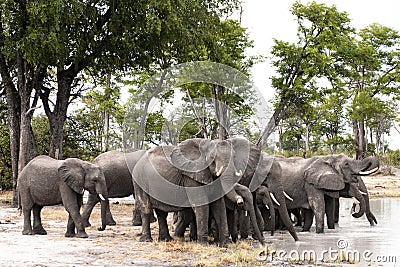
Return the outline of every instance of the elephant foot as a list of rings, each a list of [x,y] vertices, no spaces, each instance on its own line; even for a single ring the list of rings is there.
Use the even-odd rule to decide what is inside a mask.
[[[113,220],[111,221],[107,221],[106,225],[111,226],[115,226],[116,224],[117,223]]]
[[[66,232],[65,235],[65,237],[70,238],[77,236],[76,235],[76,233],[74,232]]]
[[[37,235],[47,235],[47,232],[44,228],[40,227],[42,228],[33,229],[33,233]]]
[[[133,222],[132,220],[132,226],[140,226],[143,224],[141,223],[143,222],[139,221],[134,220]]]
[[[143,235],[143,233],[139,240],[141,242],[153,242],[153,240],[151,236],[149,235]]]
[[[159,242],[164,241],[165,242],[169,242],[173,240],[173,238],[172,237],[168,235],[169,236],[160,236],[158,239]]]
[[[310,232],[310,229],[304,229],[304,228],[300,231],[303,232]]]
[[[22,231],[22,235],[34,235],[33,231],[29,229],[30,230],[24,230]]]
[[[324,229],[322,228],[323,229],[319,228],[316,228],[316,232],[317,234],[324,233]]]
[[[90,222],[89,221],[86,221],[82,222],[83,227],[85,227],[86,228],[91,226]]]
[[[76,235],[76,237],[81,238],[88,238],[88,236],[86,232],[82,231],[80,233],[79,231]]]

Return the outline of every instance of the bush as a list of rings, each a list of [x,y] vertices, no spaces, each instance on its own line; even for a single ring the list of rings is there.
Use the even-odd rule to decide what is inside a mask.
[[[389,150],[386,154],[386,155],[381,158],[382,163],[385,164],[392,166],[400,166],[400,150]]]

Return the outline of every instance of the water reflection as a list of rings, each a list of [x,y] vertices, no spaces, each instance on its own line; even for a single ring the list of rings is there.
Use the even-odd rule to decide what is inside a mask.
[[[267,237],[267,240],[271,240],[273,248],[278,251],[281,250],[285,252],[287,256],[301,256],[303,252],[314,251],[317,259],[325,258],[336,259],[338,253],[344,253],[351,258],[354,255],[360,257],[360,262],[357,262],[357,258],[354,266],[367,266],[368,264],[364,259],[372,259],[370,266],[400,266],[400,235],[399,231],[400,225],[400,198],[383,198],[370,200],[371,210],[379,223],[375,226],[371,227],[365,215],[360,218],[353,218],[350,214],[350,210],[353,203],[351,199],[340,199],[340,216],[339,225],[336,225],[336,229],[325,229],[325,234],[315,234],[315,225],[313,225],[310,232],[298,232],[300,241],[295,243],[287,232],[279,232],[273,237]]]

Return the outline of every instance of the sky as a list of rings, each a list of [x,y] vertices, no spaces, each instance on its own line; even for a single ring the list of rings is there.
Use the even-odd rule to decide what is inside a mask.
[[[253,80],[257,88],[267,100],[272,97],[274,90],[271,86],[269,78],[274,72],[270,65],[269,54],[273,44],[273,39],[282,40],[292,42],[296,41],[297,24],[294,17],[290,12],[290,8],[296,0],[277,0],[273,1],[263,0],[243,0],[242,26],[247,28],[251,39],[254,40],[254,48],[249,51],[250,54],[255,55],[260,54],[266,56],[267,60],[254,66],[252,70]],[[351,21],[351,25],[357,29],[361,29],[375,22],[395,29],[400,32],[400,21],[399,17],[400,1],[396,0],[381,0],[377,1],[373,0],[316,0],[317,3],[323,3],[329,6],[336,5],[338,11],[343,11],[347,12]],[[392,149],[400,149],[400,134],[392,129],[389,139],[389,147]],[[310,1],[301,0],[301,3],[306,4]]]

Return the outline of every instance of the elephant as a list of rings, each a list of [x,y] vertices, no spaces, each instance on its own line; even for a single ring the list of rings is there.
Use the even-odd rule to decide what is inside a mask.
[[[277,156],[274,158],[282,165],[282,177],[284,189],[290,196],[292,200],[286,202],[288,209],[302,208],[304,212],[304,222],[303,231],[309,231],[314,215],[316,219],[316,233],[324,233],[324,216],[326,210],[330,211],[327,215],[328,228],[334,228],[334,199],[339,197],[340,191],[344,189],[347,183],[349,186],[358,181],[355,176],[360,175],[368,175],[378,170],[379,166],[379,160],[375,157],[369,157],[362,160],[351,159],[343,154],[338,155],[316,156],[308,159],[300,158],[288,158]],[[365,203],[364,199],[359,193],[356,197],[360,203]]]
[[[145,154],[145,150],[139,150],[127,153],[115,150],[103,153],[96,157],[92,162],[94,164],[100,167],[104,174],[109,198],[118,198],[127,197],[134,194],[134,190],[133,186],[131,173],[134,167],[141,157]],[[86,227],[90,225],[89,218],[94,207],[100,200],[97,194],[89,194],[87,202],[82,213],[82,218]],[[115,225],[116,223],[111,213],[110,209],[107,209],[106,214],[107,225]],[[132,225],[141,225],[140,213],[134,211]],[[154,215],[152,220],[154,222]]]
[[[107,189],[104,175],[99,167],[91,163],[75,158],[71,158],[63,160],[57,160],[47,156],[42,155],[34,158],[25,166],[18,177],[17,186],[19,197],[19,206],[24,215],[24,220],[23,235],[31,235],[36,234],[43,235],[47,234],[46,230],[43,228],[41,220],[41,211],[44,206],[49,206],[63,204],[69,215],[65,237],[72,237],[87,238],[80,211],[82,203],[84,190],[88,190],[90,194],[97,194],[102,200],[101,216],[102,218],[102,226],[98,230],[104,230],[106,226],[105,212],[107,208]],[[33,229],[31,223],[31,211],[33,211]],[[75,227],[77,231],[75,234]]]
[[[235,192],[234,186],[243,172],[235,168],[235,155],[229,142],[222,140],[214,140],[198,138],[185,140],[176,146],[160,146],[149,149],[146,153],[137,163],[132,173],[136,201],[142,217],[142,234],[140,241],[152,242],[149,219],[152,208],[156,212],[159,225],[159,240],[168,241],[172,239],[169,233],[166,219],[168,212],[180,211],[190,207],[194,210],[197,224],[197,238],[200,243],[208,243],[208,232],[209,210],[219,211],[214,213],[217,222],[219,235],[219,243],[226,243],[228,239],[228,231],[224,199],[222,196],[226,195],[229,199],[238,205],[243,205],[243,198]]]
[[[259,190],[260,196],[264,197],[262,191],[263,186],[266,190],[268,186],[274,188],[274,194],[273,194],[268,191],[268,197],[273,195],[277,204],[280,202],[278,209],[284,219],[286,226],[293,238],[297,241],[298,238],[287,212],[284,194],[281,179],[281,168],[279,164],[262,156],[260,149],[255,145],[246,139],[237,137],[226,140],[231,143],[236,157],[235,162],[235,166],[241,170],[245,170],[240,178],[239,184],[248,188],[253,194],[253,202],[257,195],[257,190]],[[190,222],[190,215],[181,215],[181,219],[178,230],[179,235],[183,235],[183,231]],[[263,219],[257,207],[256,203],[253,203],[257,219],[258,225],[262,225]],[[246,236],[249,231],[249,225],[244,222],[241,224],[241,235]],[[253,228],[255,228],[257,233],[257,227],[253,222]],[[235,221],[234,217],[229,220]],[[232,239],[236,238],[235,233]],[[193,236],[192,232],[189,236]],[[275,198],[275,193],[278,199]],[[264,227],[258,227],[259,229]],[[273,235],[273,229],[271,233]]]
[[[260,160],[256,170],[255,169],[254,175],[250,184],[250,188],[254,187],[254,184],[260,184],[265,187],[268,191],[275,208],[277,208],[280,219],[294,239],[295,241],[299,240],[288,213],[288,208],[287,204],[286,199],[292,200],[291,196],[286,191],[283,178],[284,170],[279,161],[275,156],[271,156],[262,151]],[[273,218],[271,215],[271,225],[275,224],[275,215]],[[269,213],[275,213],[274,209],[270,209]],[[273,232],[274,227],[269,229]],[[267,218],[264,214],[264,220]],[[259,188],[260,186],[256,187]]]
[[[255,190],[256,196],[256,203],[258,208],[257,212],[260,214],[257,216],[261,216],[263,220],[264,224],[263,230],[270,230],[271,232],[271,237],[274,233],[276,222],[276,220],[275,207],[271,198],[271,193],[266,186],[262,185]]]

